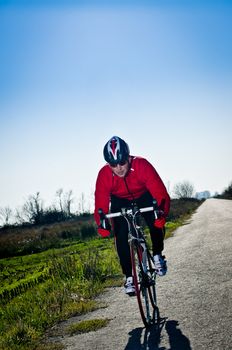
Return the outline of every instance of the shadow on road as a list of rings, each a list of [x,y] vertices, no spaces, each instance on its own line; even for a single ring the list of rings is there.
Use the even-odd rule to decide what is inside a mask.
[[[179,324],[178,321],[174,320],[171,320],[166,323],[165,328],[167,332],[169,339],[170,346],[170,350],[191,350],[190,342],[188,338],[183,334],[179,328],[177,328]]]
[[[191,350],[190,342],[188,338],[184,335],[178,327],[178,321],[173,320],[167,321],[164,317],[161,321],[158,326],[151,327],[150,329],[146,329],[142,327],[134,329],[129,333],[129,337],[128,342],[124,350],[185,350]],[[161,341],[161,333],[165,330],[168,336],[169,342],[169,347],[162,346]]]

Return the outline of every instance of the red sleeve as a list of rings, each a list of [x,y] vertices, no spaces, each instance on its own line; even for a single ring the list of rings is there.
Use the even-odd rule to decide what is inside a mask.
[[[163,182],[154,167],[145,159],[141,159],[141,164],[143,168],[142,174],[143,174],[145,184],[147,189],[151,194],[157,201],[160,208],[160,209],[164,211],[165,217],[168,215],[170,207],[170,197]]]
[[[96,182],[95,193],[95,206],[94,217],[97,224],[98,225],[100,224],[100,220],[98,212],[98,209],[102,209],[105,214],[109,212],[109,208],[111,189],[112,176],[112,172],[110,168],[106,165],[99,171]]]

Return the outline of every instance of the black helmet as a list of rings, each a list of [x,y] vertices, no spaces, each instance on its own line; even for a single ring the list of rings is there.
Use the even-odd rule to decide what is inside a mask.
[[[103,151],[104,157],[107,163],[114,165],[116,165],[120,163],[123,163],[127,161],[129,156],[129,148],[126,142],[117,136],[113,136],[106,144]]]

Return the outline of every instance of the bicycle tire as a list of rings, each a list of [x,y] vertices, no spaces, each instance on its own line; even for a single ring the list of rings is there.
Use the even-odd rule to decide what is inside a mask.
[[[159,322],[159,310],[157,305],[156,290],[156,278],[153,261],[149,251],[144,255],[142,246],[139,244],[131,244],[131,257],[133,277],[136,291],[136,295],[140,313],[143,322],[146,328],[150,326]]]
[[[159,309],[157,305],[156,286],[156,274],[155,269],[154,262],[149,250],[147,252],[147,257],[149,272],[151,274],[150,278],[152,279],[153,283],[150,287],[149,289],[150,299],[153,309],[153,324],[158,324],[160,320],[160,318]]]

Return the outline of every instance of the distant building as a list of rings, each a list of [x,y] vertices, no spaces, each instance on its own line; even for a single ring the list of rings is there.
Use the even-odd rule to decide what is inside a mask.
[[[204,191],[200,192],[196,192],[195,197],[196,198],[199,200],[203,199],[207,199],[211,197],[211,195],[209,191]]]

